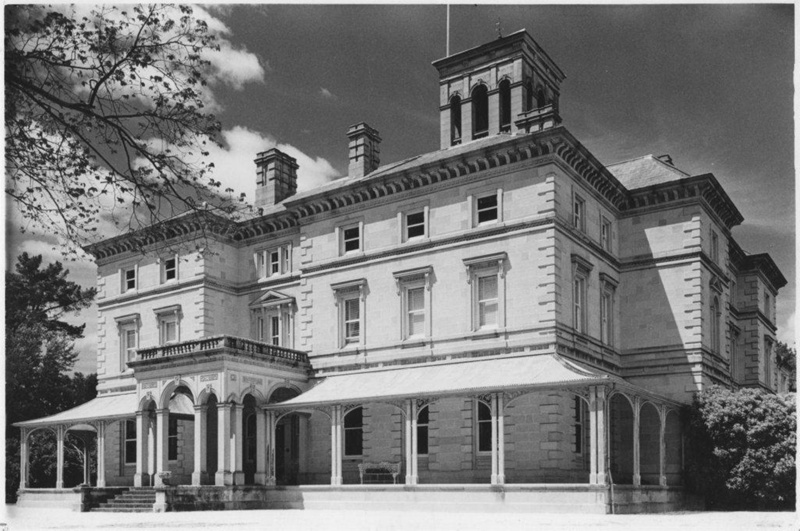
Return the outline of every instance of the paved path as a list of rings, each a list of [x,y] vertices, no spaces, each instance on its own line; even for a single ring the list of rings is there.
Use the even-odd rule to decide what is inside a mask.
[[[131,530],[182,529],[190,530],[201,529],[270,530],[282,531],[299,530],[328,530],[345,529],[349,531],[370,530],[383,531],[406,530],[488,531],[497,529],[506,530],[522,529],[526,530],[569,531],[577,530],[640,531],[702,530],[739,531],[781,530],[794,531],[799,528],[796,513],[716,513],[706,512],[619,516],[543,514],[478,513],[359,511],[234,511],[175,513],[79,513],[55,509],[21,509],[7,505],[2,520],[10,531],[62,529],[82,530],[91,529]]]

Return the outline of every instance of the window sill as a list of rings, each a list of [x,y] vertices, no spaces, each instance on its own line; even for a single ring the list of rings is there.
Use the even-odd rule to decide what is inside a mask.
[[[505,330],[497,328],[490,329],[484,329],[474,330],[470,338],[473,340],[477,340],[491,338],[498,338],[503,331]]]
[[[426,343],[426,338],[421,337],[417,338],[409,338],[402,341],[401,345],[401,349],[424,347]]]

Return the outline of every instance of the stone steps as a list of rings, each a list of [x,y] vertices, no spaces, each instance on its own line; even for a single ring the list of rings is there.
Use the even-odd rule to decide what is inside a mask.
[[[92,509],[92,512],[152,512],[155,501],[155,492],[150,488],[136,488],[124,492]]]

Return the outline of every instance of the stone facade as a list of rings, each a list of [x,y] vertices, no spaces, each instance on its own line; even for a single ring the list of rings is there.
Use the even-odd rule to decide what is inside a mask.
[[[688,176],[667,157],[649,156],[604,167],[561,124],[558,102],[563,73],[525,31],[434,63],[440,74],[441,150],[381,168],[378,132],[362,122],[349,130],[350,176],[314,190],[296,194],[296,161],[276,150],[257,154],[258,215],[236,223],[210,212],[187,214],[164,223],[161,239],[132,234],[88,247],[98,262],[98,399],[131,396],[131,410],[95,420],[104,437],[105,470],[97,485],[193,484],[202,485],[342,484],[362,481],[358,465],[402,464],[399,481],[408,484],[492,483],[625,484],[666,488],[680,484],[682,451],[678,408],[709,384],[785,390],[770,350],[775,341],[775,297],[786,281],[767,255],[746,255],[731,237],[730,229],[744,220],[713,174]],[[381,389],[385,400],[351,388],[319,402],[302,401],[338,378],[390,368],[401,383],[409,367],[438,367],[456,360],[506,360],[514,356],[547,358],[570,373],[567,379],[531,374],[526,382],[486,389],[475,383],[458,387],[458,367],[441,382],[417,382],[419,392]],[[136,423],[136,464],[123,464],[125,419]],[[171,437],[177,440],[177,459],[165,459]],[[177,433],[166,433],[171,418],[178,418]]]

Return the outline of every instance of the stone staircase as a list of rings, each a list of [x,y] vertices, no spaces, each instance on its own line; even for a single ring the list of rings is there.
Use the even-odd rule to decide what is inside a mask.
[[[153,506],[156,500],[155,492],[152,488],[142,487],[128,490],[102,503],[98,507],[90,509],[93,512],[153,512]]]

